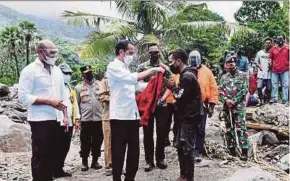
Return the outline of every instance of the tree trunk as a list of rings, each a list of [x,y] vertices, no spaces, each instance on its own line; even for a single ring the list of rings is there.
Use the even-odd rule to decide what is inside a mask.
[[[30,51],[29,48],[29,42],[27,42],[26,45],[26,65],[28,65],[30,63],[29,58]]]
[[[16,69],[17,79],[17,81],[20,76],[19,68],[18,63],[18,59],[16,53],[13,54],[15,61],[16,65]]]
[[[259,130],[267,130],[276,132],[280,135],[282,136],[286,136],[289,137],[289,132],[288,127],[283,128],[283,127],[271,125],[264,124],[258,123],[254,123],[249,121],[248,120],[246,124],[247,128]]]

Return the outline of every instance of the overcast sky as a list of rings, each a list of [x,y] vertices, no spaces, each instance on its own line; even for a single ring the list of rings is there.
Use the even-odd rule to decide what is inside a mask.
[[[35,15],[43,17],[50,17],[59,18],[61,14],[64,10],[89,12],[104,15],[118,16],[117,12],[114,9],[114,2],[112,8],[110,8],[110,2],[92,1],[0,1],[0,4],[7,6],[19,12],[26,14]],[[242,1],[212,1],[207,3],[209,9],[219,14],[224,17],[226,21],[234,22],[234,13],[238,10],[242,3]]]

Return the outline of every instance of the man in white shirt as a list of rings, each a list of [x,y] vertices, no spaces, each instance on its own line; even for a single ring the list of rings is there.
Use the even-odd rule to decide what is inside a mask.
[[[31,126],[32,138],[32,157],[31,164],[33,181],[51,181],[53,178],[53,169],[55,161],[56,145],[57,136],[56,132],[58,127],[58,121],[62,121],[66,126],[68,123],[67,111],[66,106],[63,102],[65,99],[65,89],[63,77],[61,70],[56,66],[54,66],[58,54],[58,50],[52,42],[48,40],[41,40],[37,48],[38,56],[36,60],[23,69],[20,76],[19,85],[19,101],[28,106],[28,120]]]
[[[127,145],[126,175],[125,181],[134,181],[138,169],[139,159],[139,120],[140,118],[135,97],[136,87],[139,81],[144,79],[152,73],[160,72],[164,73],[164,69],[160,67],[155,67],[139,73],[135,72],[131,73],[128,67],[133,60],[134,47],[128,40],[123,40],[118,42],[115,48],[116,57],[114,61],[109,64],[107,68],[107,73],[110,92],[110,119],[112,139],[111,141],[112,147],[112,159],[113,177],[113,181],[121,181],[121,178],[126,148]]]
[[[56,154],[56,162],[54,167],[55,169],[54,174],[54,178],[65,177],[69,177],[73,176],[70,173],[64,172],[63,167],[64,167],[64,163],[68,152],[70,148],[71,141],[73,130],[73,126],[80,120],[80,116],[78,104],[76,96],[76,92],[69,84],[71,80],[72,70],[69,65],[65,63],[61,63],[58,67],[60,68],[63,74],[65,89],[65,98],[64,102],[67,106],[68,122],[68,126],[70,127],[65,127],[65,125],[60,121],[58,126],[58,130],[57,135],[58,133],[57,146],[58,150]]]
[[[257,84],[258,94],[260,101],[261,104],[269,102],[271,97],[271,91],[272,87],[271,82],[271,69],[270,71],[271,65],[271,60],[269,57],[269,52],[271,48],[273,43],[271,38],[266,38],[265,40],[264,49],[259,51],[256,56],[255,61],[255,62],[258,66],[258,80]],[[263,94],[263,88],[266,87],[265,92],[265,94]]]

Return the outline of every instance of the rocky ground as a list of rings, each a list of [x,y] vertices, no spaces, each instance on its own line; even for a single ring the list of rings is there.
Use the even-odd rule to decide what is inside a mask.
[[[267,105],[257,108],[251,108],[247,109],[247,119],[249,123],[250,143],[249,153],[251,156],[249,162],[244,162],[235,157],[230,156],[227,149],[223,145],[223,140],[219,133],[219,125],[218,114],[221,110],[221,106],[217,106],[214,116],[208,120],[206,128],[206,148],[208,156],[200,163],[196,164],[195,181],[254,181],[265,180],[269,181],[288,180],[289,174],[289,132],[288,128],[289,124],[288,107],[279,104]],[[29,126],[25,122],[26,108],[15,101],[15,94],[12,90],[8,97],[1,98],[0,109],[0,180],[10,181],[14,180],[21,181],[31,180],[30,164],[31,154],[31,135]],[[165,170],[156,169],[148,173],[144,172],[145,161],[144,156],[142,129],[140,129],[140,159],[139,170],[137,174],[136,181],[174,181],[179,175],[179,169],[176,150],[172,146],[166,147],[166,159],[169,167]],[[81,161],[79,155],[79,137],[74,135],[70,151],[68,155],[64,169],[73,174],[73,178],[66,178],[56,179],[59,181],[80,181],[99,180],[108,181],[113,179],[104,175],[104,169],[98,170],[90,170],[84,173],[80,171],[80,167]],[[99,162],[104,165],[103,154]]]

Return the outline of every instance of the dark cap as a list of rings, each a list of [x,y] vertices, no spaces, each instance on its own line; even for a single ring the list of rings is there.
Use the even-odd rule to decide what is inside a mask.
[[[60,71],[68,73],[70,72],[71,74],[72,70],[69,65],[65,63],[61,63],[61,65],[60,63],[58,67],[62,70]]]
[[[92,66],[91,65],[87,65],[80,68],[81,73],[87,73],[91,71],[92,71]]]
[[[227,56],[225,63],[230,63],[238,61],[236,60],[238,59],[234,56],[229,56],[228,58]]]

